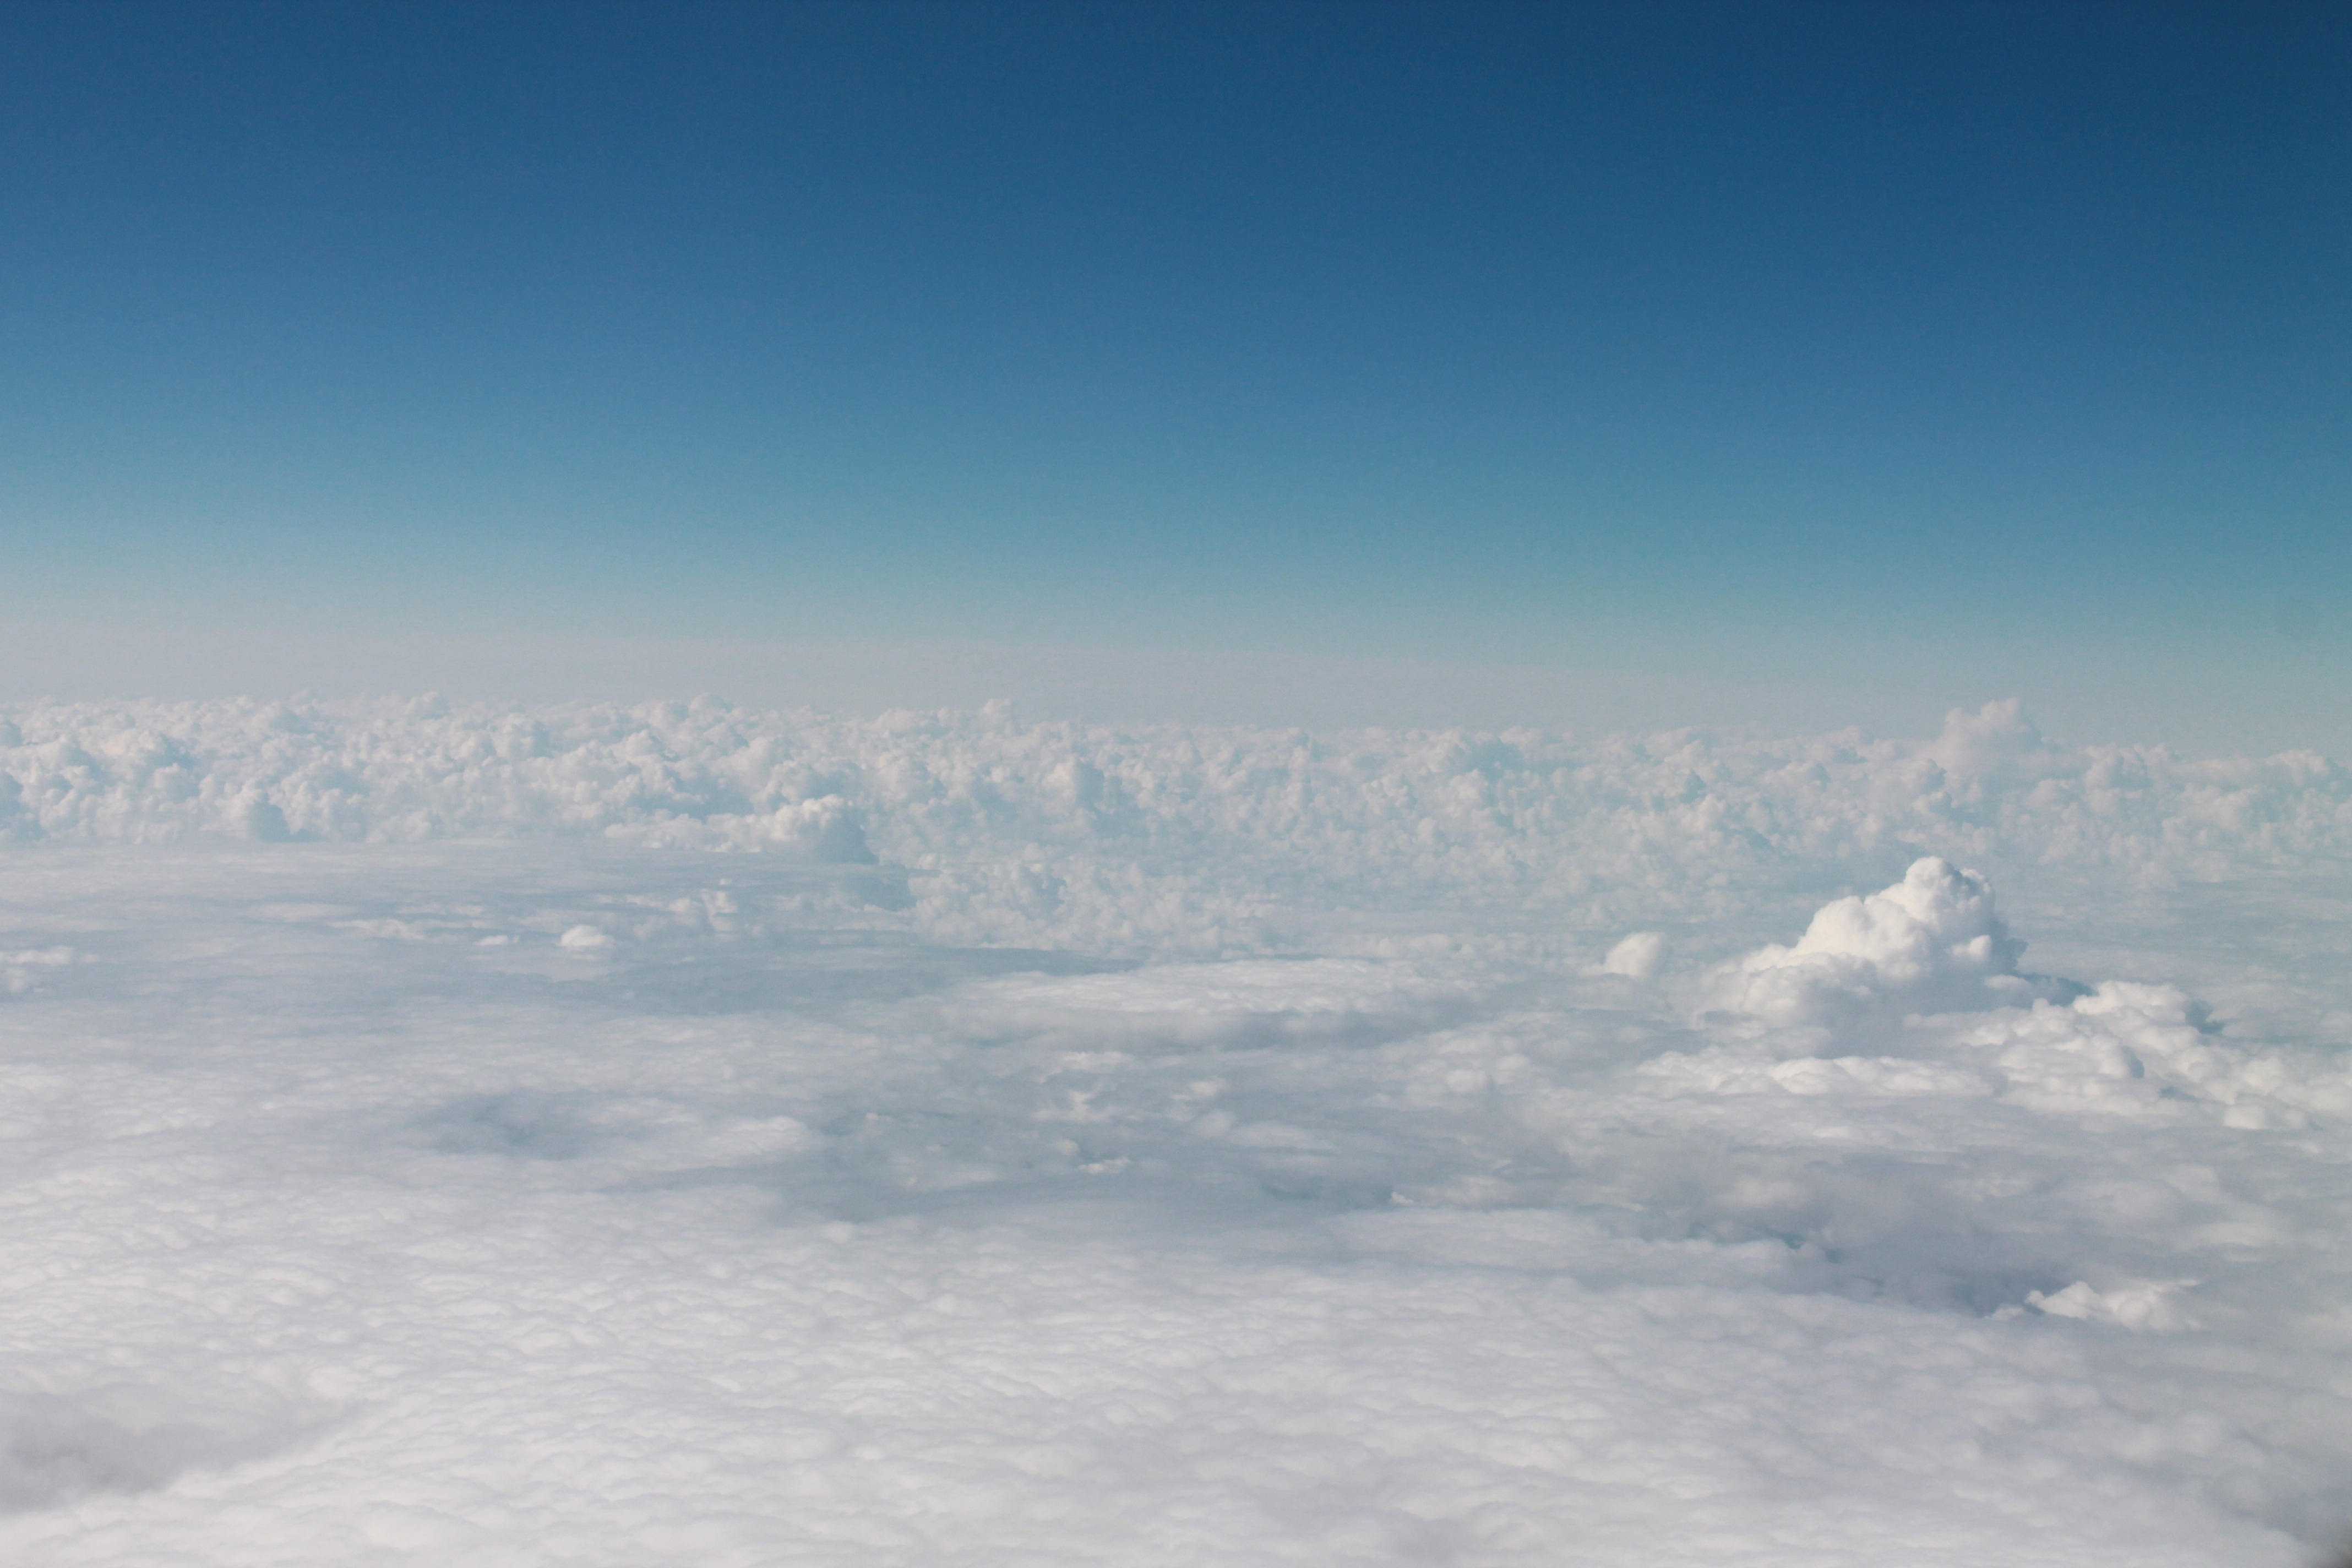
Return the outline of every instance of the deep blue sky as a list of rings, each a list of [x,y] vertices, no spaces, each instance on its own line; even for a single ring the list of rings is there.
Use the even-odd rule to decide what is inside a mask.
[[[1846,664],[2006,689],[2000,667],[2134,669],[2166,657],[2300,691],[2351,678],[2352,7],[2330,5],[9,5],[0,18],[0,504],[12,617],[185,628],[283,626],[295,647],[389,634],[980,639],[1832,679]]]

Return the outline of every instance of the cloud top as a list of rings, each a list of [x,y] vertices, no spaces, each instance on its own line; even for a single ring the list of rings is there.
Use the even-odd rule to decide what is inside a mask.
[[[2251,865],[2286,866],[2352,852],[2352,773],[2315,754],[2185,761],[2158,748],[2069,747],[2041,736],[2012,702],[1955,714],[1931,741],[1871,741],[1855,734],[1737,741],[1696,731],[1581,737],[1533,731],[1356,731],[1023,724],[1005,709],[850,718],[736,709],[721,702],[519,707],[390,700],[350,703],[109,702],[26,705],[0,713],[0,839],[94,844],[226,837],[261,842],[586,838],[670,847],[752,851],[915,879],[899,895],[912,925],[938,939],[1205,956],[1279,948],[1284,909],[1512,907],[1548,920],[1630,929],[1712,919],[1731,900],[1783,885],[1792,865],[1830,881],[1885,864],[1890,850],[1986,867],[2011,860],[2121,868],[2137,880],[2204,879]]]
[[[1795,945],[1765,945],[1728,965],[1717,977],[1717,1001],[1725,1009],[1779,1026],[1837,1026],[1892,1009],[1906,1012],[1967,1010],[2032,997],[2032,984],[2017,975],[2016,962],[2025,945],[2011,937],[1996,909],[1993,889],[1982,874],[1955,867],[1939,857],[1914,861],[1902,880],[1874,894],[1840,899],[1821,908]]]

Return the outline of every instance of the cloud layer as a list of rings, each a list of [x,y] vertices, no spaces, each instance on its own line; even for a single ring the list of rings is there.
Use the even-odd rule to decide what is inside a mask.
[[[2111,762],[2044,745],[2006,710],[1963,717],[1931,745],[1067,731],[982,714],[852,723],[701,710],[314,714],[232,706],[17,713],[18,840],[0,856],[0,1270],[24,1284],[0,1313],[0,1557],[40,1568],[153,1562],[490,1565],[908,1563],[2041,1564],[2295,1568],[2351,1532],[2352,1405],[2342,1389],[2352,1001],[2339,940],[2352,889],[2328,859],[2336,774],[2315,760],[2146,765],[2146,783],[2102,805],[2085,781]],[[2063,986],[2020,973],[2026,939],[2081,978]]]
[[[2315,754],[2187,761],[2156,748],[2065,748],[2045,742],[2009,702],[1954,715],[1927,744],[1838,735],[1790,741],[1727,741],[1698,732],[1582,739],[1526,731],[1369,733],[1333,740],[1295,731],[1109,729],[1018,723],[1003,710],[845,720],[691,704],[456,709],[427,700],[358,705],[108,703],[22,708],[0,720],[0,830],[23,842],[155,843],[210,836],[365,844],[524,837],[782,852],[848,868],[877,861],[918,874],[897,892],[923,930],[954,940],[1068,942],[1124,951],[1239,952],[1282,944],[1294,931],[1285,913],[1382,904],[1511,905],[1578,919],[1708,918],[1802,876],[1874,879],[1923,854],[1976,865],[2058,863],[2159,881],[2352,849],[2352,773]]]

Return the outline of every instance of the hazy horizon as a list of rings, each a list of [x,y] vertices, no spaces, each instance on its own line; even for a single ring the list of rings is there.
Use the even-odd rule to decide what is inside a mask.
[[[618,694],[497,652],[498,639],[744,650],[684,684],[778,700],[796,674],[775,647],[913,649],[828,705],[965,702],[961,682],[919,673],[922,647],[1025,649],[998,696],[1048,708],[1092,656],[1196,662],[1170,704],[1205,712],[1201,672],[1231,657],[1325,665],[1291,719],[1380,709],[1387,683],[1334,673],[1352,660],[1556,673],[1556,687],[1658,677],[1654,726],[1699,721],[1799,689],[1926,727],[1946,707],[2017,695],[2072,731],[2217,749],[2352,751],[2352,489],[2347,489],[2352,28],[2329,6],[1416,6],[567,5],[19,7],[0,78],[8,222],[0,522],[10,537],[0,696],[446,687],[454,663],[517,698]]]

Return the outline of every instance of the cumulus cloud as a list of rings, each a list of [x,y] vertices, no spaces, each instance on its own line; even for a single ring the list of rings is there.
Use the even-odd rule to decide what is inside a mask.
[[[2194,1280],[2155,1282],[2134,1282],[2102,1291],[2080,1280],[2057,1292],[2030,1292],[2026,1304],[2044,1314],[2084,1321],[2115,1324],[2139,1332],[2176,1332],[2197,1325],[2181,1303],[2180,1295],[2199,1283]]]
[[[1922,757],[1937,765],[1947,779],[1972,791],[2065,773],[2071,761],[2063,751],[2049,744],[2015,698],[1988,703],[1976,711],[1958,708],[1948,711],[1942,731],[1922,750]]]
[[[2189,761],[2155,748],[2066,746],[2042,736],[2013,700],[1956,712],[1927,741],[1872,741],[1854,734],[1732,742],[1700,731],[1594,736],[1436,731],[1314,737],[1297,731],[1022,724],[1003,709],[849,719],[695,703],[454,707],[444,702],[41,704],[10,710],[0,732],[0,838],[72,843],[164,842],[211,837],[290,843],[594,838],[660,847],[745,850],[914,879],[868,886],[939,939],[1217,954],[1285,946],[1304,910],[1501,902],[1618,928],[1707,918],[1778,883],[1794,864],[1833,882],[1884,865],[1891,849],[1981,865],[2058,863],[2114,868],[2151,884],[2352,850],[2352,773],[2313,753]]]
[[[1766,945],[1732,963],[1715,977],[1714,999],[1720,1007],[1778,1026],[1844,1025],[1889,1012],[1969,1010],[2032,999],[2035,983],[2019,975],[2015,964],[2025,944],[2013,939],[1996,910],[1993,890],[1985,877],[1930,856],[1914,862],[1902,880],[1874,895],[1839,899],[1820,909],[1795,945]]]
[[[1723,1015],[1802,1032],[1805,1048],[1816,1052],[1862,1044],[1901,1050],[1904,1061],[1853,1056],[1828,1064],[1752,1064],[1732,1057],[1707,1069],[1718,1089],[1760,1073],[1780,1088],[1802,1094],[1850,1083],[1931,1084],[1940,1072],[1976,1070],[2008,1101],[2065,1113],[2164,1119],[2210,1115],[2234,1128],[2304,1128],[2313,1116],[2352,1113],[2352,1079],[2336,1063],[2228,1039],[2211,1024],[2210,1008],[2177,986],[2116,979],[2089,986],[2017,971],[2025,944],[2011,936],[1987,879],[1934,857],[1914,862],[1902,881],[1871,896],[1839,899],[1821,908],[1795,945],[1766,944],[1720,967],[1706,980],[1706,997]],[[1906,1016],[1943,1015],[1897,1039],[1892,1031]]]
[[[1603,973],[1640,980],[1649,979],[1656,973],[1665,952],[1666,940],[1663,934],[1655,931],[1638,931],[1622,938],[1609,950],[1601,967]]]
[[[2173,1120],[2193,1115],[2213,1115],[2229,1126],[2249,1129],[2304,1128],[2315,1114],[2337,1119],[2352,1114],[2352,1079],[2338,1060],[2234,1041],[2212,1027],[2207,1007],[2176,986],[2110,980],[2063,1006],[2041,1000],[2029,1010],[1958,1022],[1961,1045],[1991,1061],[2012,1100],[2051,1110]]]

